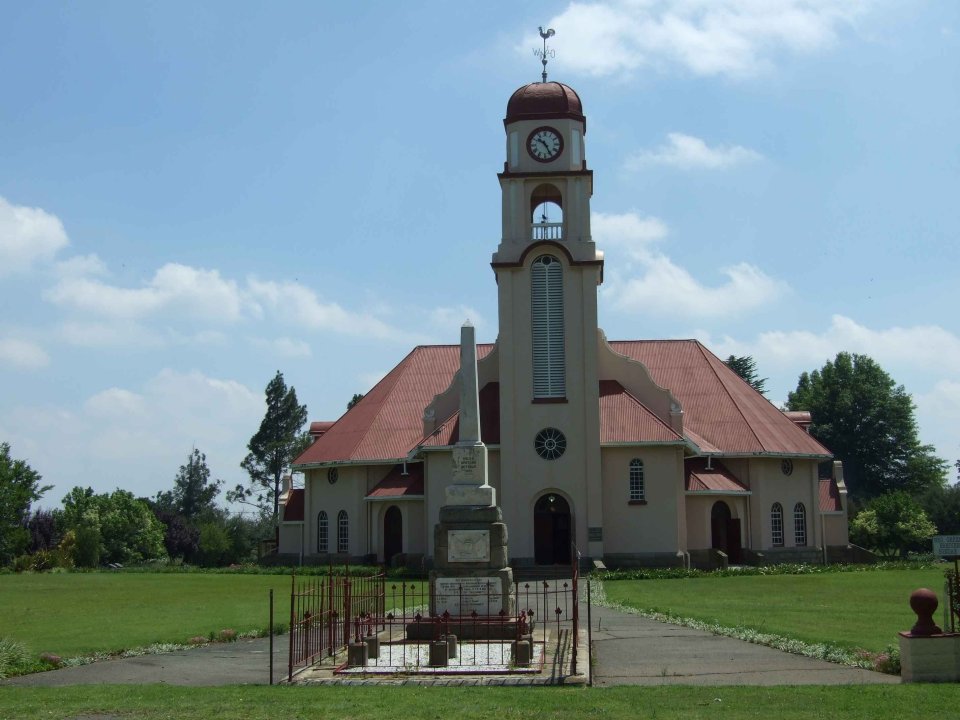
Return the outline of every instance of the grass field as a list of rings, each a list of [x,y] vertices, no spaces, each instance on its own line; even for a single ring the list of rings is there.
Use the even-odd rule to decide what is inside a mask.
[[[158,643],[184,643],[191,637],[229,628],[241,632],[267,628],[269,621],[269,589],[275,590],[275,621],[285,627],[289,622],[290,578],[282,575],[175,573],[125,573],[80,573],[3,575],[0,579],[0,636],[20,641],[35,655],[48,652],[67,657],[96,652],[111,652]],[[388,605],[393,581],[388,581]]]
[[[908,604],[910,592],[920,587],[927,587],[941,593],[943,585],[943,571],[939,569],[828,573],[813,575],[785,575],[633,581],[629,580],[607,581],[604,585],[608,600],[635,608],[670,613],[732,627],[743,626],[769,633],[775,633],[813,643],[827,641],[853,649],[860,648],[878,652],[897,641],[897,632],[911,628],[916,619]]]
[[[402,717],[406,719],[435,718],[525,720],[532,718],[603,718],[607,720],[654,718],[658,720],[769,718],[780,720],[804,720],[818,718],[865,720],[927,717],[954,718],[960,699],[959,686],[920,686],[694,687],[670,687],[591,689],[550,688],[288,687],[249,686],[206,688],[142,686],[81,686],[57,689],[0,687],[0,717],[10,720],[45,718],[52,720],[81,717],[134,717],[147,720],[163,718],[236,720],[304,719],[322,716],[340,720]]]

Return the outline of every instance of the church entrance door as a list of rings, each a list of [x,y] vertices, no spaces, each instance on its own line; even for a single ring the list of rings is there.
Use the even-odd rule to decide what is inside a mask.
[[[571,561],[572,524],[569,505],[565,499],[554,493],[544,495],[536,501],[534,512],[534,552],[536,565],[569,565]]]
[[[384,528],[383,532],[384,542],[384,563],[389,566],[392,558],[396,555],[402,553],[402,514],[400,510],[397,506],[390,506],[384,514]]]
[[[720,550],[727,554],[730,563],[737,564],[741,561],[741,526],[740,519],[733,519],[729,506],[724,501],[717,501],[713,506],[711,512],[711,530],[712,548]]]

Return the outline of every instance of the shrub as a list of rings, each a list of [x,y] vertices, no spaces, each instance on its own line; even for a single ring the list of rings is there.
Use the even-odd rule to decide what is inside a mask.
[[[22,672],[31,666],[31,658],[29,653],[23,644],[3,636],[0,640],[0,679]]]
[[[232,548],[231,540],[225,528],[215,522],[210,522],[202,524],[200,530],[199,548],[198,557],[200,564],[207,567],[218,566],[225,563]]]

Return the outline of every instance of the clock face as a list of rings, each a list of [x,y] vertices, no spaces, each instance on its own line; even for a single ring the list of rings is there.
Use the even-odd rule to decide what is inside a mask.
[[[532,158],[540,162],[549,162],[555,159],[562,153],[563,147],[563,141],[562,137],[555,129],[548,127],[540,127],[531,132],[528,138],[527,145],[528,151]]]

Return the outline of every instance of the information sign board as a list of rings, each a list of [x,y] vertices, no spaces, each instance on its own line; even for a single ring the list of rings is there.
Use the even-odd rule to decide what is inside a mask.
[[[955,558],[960,557],[960,535],[951,535],[949,536],[937,536],[933,537],[933,551],[935,556],[946,558]]]

